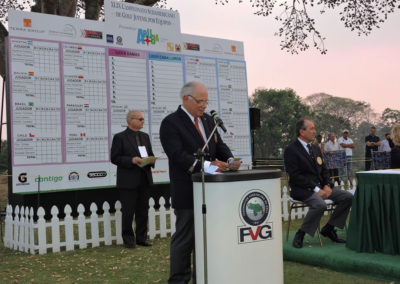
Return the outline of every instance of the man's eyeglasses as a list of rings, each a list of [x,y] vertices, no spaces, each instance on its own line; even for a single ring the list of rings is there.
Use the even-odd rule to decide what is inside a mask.
[[[139,118],[131,117],[131,119],[135,119],[140,121],[144,121],[144,118]]]
[[[207,100],[199,100],[194,97],[191,95],[186,95],[192,98],[197,104],[202,105],[208,105],[209,103],[209,101]]]

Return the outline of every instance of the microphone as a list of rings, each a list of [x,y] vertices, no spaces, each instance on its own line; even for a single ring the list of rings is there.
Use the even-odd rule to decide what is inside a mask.
[[[210,113],[213,118],[216,122],[217,124],[218,122],[219,126],[226,134],[227,130],[224,125],[222,119],[220,118],[215,110],[211,110],[211,112]]]

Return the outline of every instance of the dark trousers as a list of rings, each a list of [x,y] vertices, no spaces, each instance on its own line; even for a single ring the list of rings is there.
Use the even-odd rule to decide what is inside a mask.
[[[196,284],[195,263],[195,245],[194,222],[194,216],[193,209],[178,209],[174,210],[176,217],[176,230],[171,239],[170,254],[170,276],[168,280],[168,284],[184,284],[188,283],[193,276],[193,284]],[[193,254],[193,275],[191,272],[191,262],[192,252]]]
[[[336,188],[332,188],[332,193],[329,199],[333,201],[336,205],[334,210],[328,222],[330,225],[338,227],[342,229],[345,226],[348,214],[352,204],[353,195],[347,191]],[[327,207],[325,202],[318,194],[314,192],[311,196],[303,201],[306,204],[310,206],[309,210],[304,219],[301,228],[301,230],[312,236],[314,236],[320,222],[320,220],[324,213]]]
[[[365,171],[367,171],[371,170],[371,166],[372,162],[371,161],[371,157],[367,157],[366,155],[365,160],[366,158],[365,165]]]
[[[120,199],[122,207],[122,237],[125,244],[132,244],[136,242],[144,242],[147,238],[147,233],[148,211],[149,206],[148,203],[149,197],[147,184],[142,184],[136,188],[130,189],[120,189]],[[135,216],[136,230],[136,238],[132,228],[133,219]]]

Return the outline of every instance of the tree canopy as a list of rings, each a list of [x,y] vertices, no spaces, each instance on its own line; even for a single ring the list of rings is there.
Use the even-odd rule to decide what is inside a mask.
[[[301,102],[301,98],[297,96],[294,90],[290,89],[279,90],[273,89],[259,89],[255,91],[251,100],[251,106],[260,109],[260,117],[261,123],[260,128],[255,131],[255,152],[257,157],[278,157],[280,153],[279,148],[283,149],[291,142],[295,139],[295,127],[296,121],[303,117],[307,117],[312,115],[310,107]]]
[[[358,1],[348,0],[299,0],[287,1],[265,0],[237,0],[238,3],[248,2],[254,9],[254,14],[265,17],[269,16],[273,17],[281,24],[276,33],[281,39],[281,48],[291,53],[295,53],[306,50],[312,46],[324,54],[327,50],[324,44],[324,37],[317,28],[315,18],[310,14],[317,10],[321,15],[330,10],[338,11],[340,18],[345,27],[359,35],[369,35],[374,29],[378,29],[382,23],[386,21],[389,15],[400,9],[400,0],[378,0],[368,1],[362,0]],[[0,20],[4,23],[7,19],[7,13],[8,9],[29,10],[36,12],[61,15],[73,17],[84,12],[86,19],[98,20],[105,0],[22,0],[0,0]],[[148,6],[156,6],[164,8],[168,7],[168,0],[125,0],[125,2],[133,3]],[[237,1],[233,0],[214,0],[215,4],[223,5]]]

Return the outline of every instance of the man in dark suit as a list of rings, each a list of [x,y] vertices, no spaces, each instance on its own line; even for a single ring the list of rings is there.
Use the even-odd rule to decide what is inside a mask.
[[[147,240],[148,200],[148,187],[153,184],[151,169],[155,164],[139,167],[145,157],[141,155],[139,148],[142,150],[142,154],[147,152],[147,156],[154,156],[148,134],[140,131],[143,127],[144,121],[143,114],[138,111],[129,111],[126,118],[128,125],[125,131],[115,134],[112,142],[111,153],[111,162],[117,166],[117,187],[119,190],[122,207],[122,236],[124,244],[126,248],[135,248],[136,244],[144,246],[152,246]],[[135,216],[136,230],[136,238],[132,228],[133,216]]]
[[[335,209],[326,225],[322,228],[321,233],[323,236],[328,237],[333,241],[339,243],[345,243],[345,240],[338,238],[334,227],[344,228],[352,202],[353,195],[346,191],[331,187],[329,183],[329,173],[322,159],[322,154],[320,148],[312,143],[315,137],[316,130],[313,122],[308,119],[301,119],[296,124],[296,133],[298,138],[286,148],[284,155],[285,168],[289,175],[289,185],[291,189],[290,193],[292,198],[303,202],[310,206],[308,213],[305,217],[302,225],[295,235],[293,242],[293,246],[297,248],[302,248],[305,232],[313,237],[326,208],[325,200],[330,199],[336,204]]]
[[[189,169],[195,161],[193,154],[200,148],[202,148],[210,134],[215,124],[213,118],[204,113],[208,103],[208,90],[201,82],[188,82],[182,87],[180,95],[183,103],[178,107],[177,111],[169,115],[162,121],[160,129],[160,140],[169,160],[169,167],[170,185],[172,204],[176,217],[176,231],[171,239],[170,256],[170,275],[168,283],[189,283],[191,276],[191,257],[192,251],[194,259],[194,224],[193,201],[193,186],[191,176]],[[222,171],[227,169],[236,170],[240,167],[240,162],[234,162],[232,152],[222,140],[218,133],[215,134],[210,141],[207,151],[209,155],[204,166],[214,165],[218,167],[218,171]],[[199,172],[201,167],[199,162],[194,169],[194,172]],[[196,283],[195,276],[195,267],[193,273],[193,283]]]

